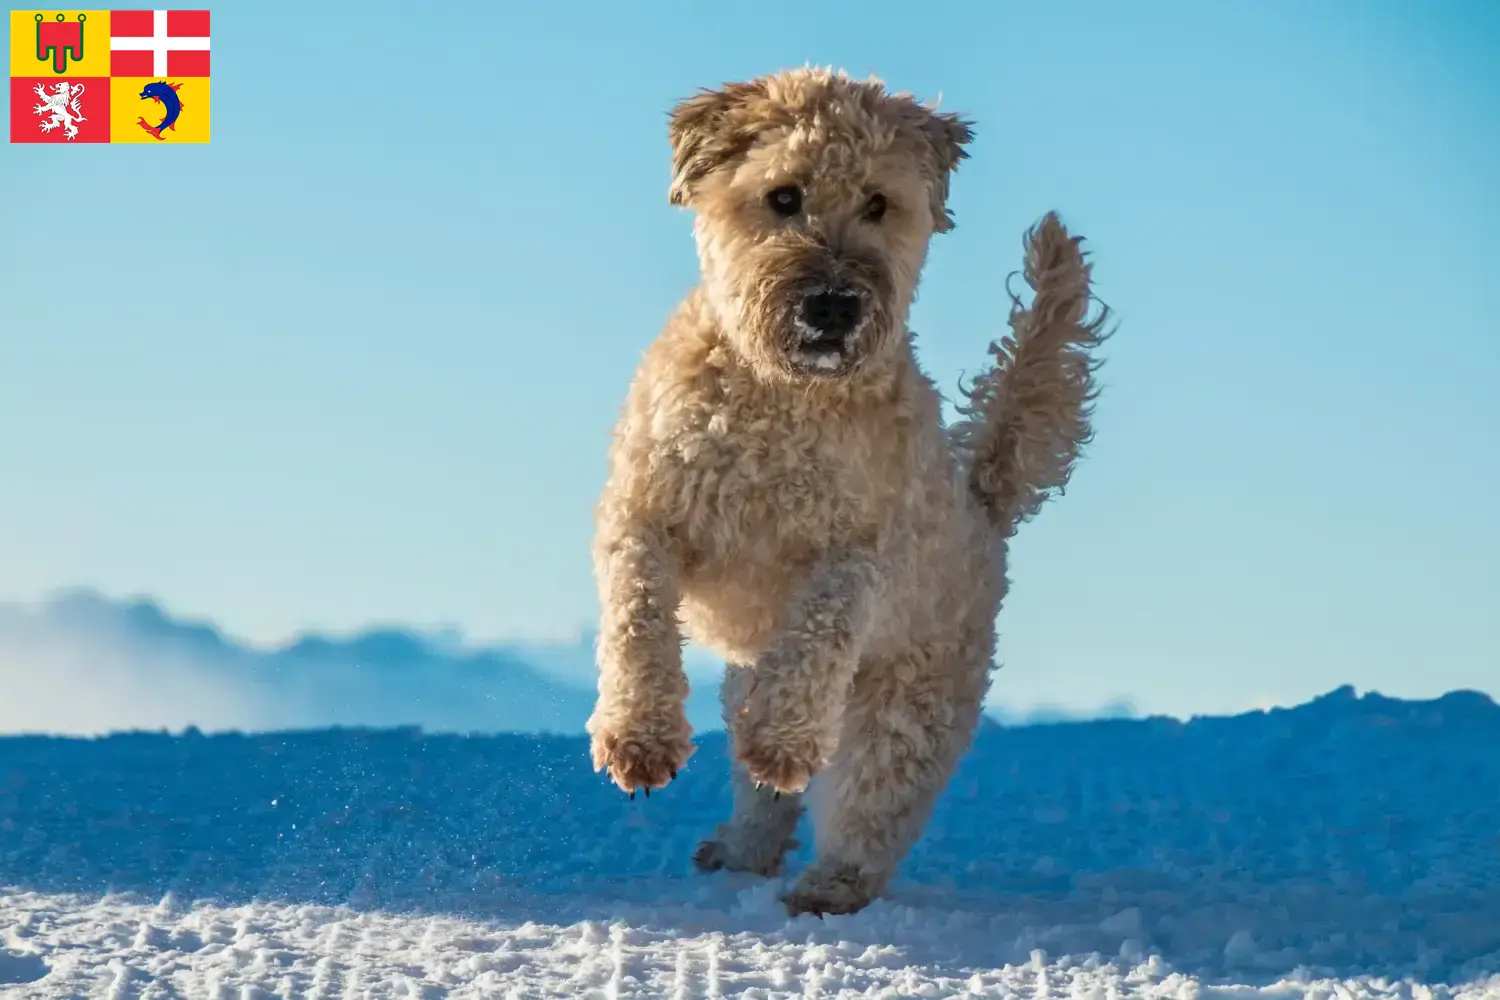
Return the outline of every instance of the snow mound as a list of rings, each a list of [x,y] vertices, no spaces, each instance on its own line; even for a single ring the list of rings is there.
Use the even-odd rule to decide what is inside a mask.
[[[775,898],[783,882],[691,872],[690,850],[727,812],[725,742],[713,733],[675,785],[630,803],[589,770],[585,740],[569,737],[425,735],[415,730],[328,730],[264,735],[128,734],[90,740],[26,737],[0,740],[0,995],[23,997],[328,997],[1077,996],[1267,994],[1333,998],[1500,998],[1500,706],[1473,692],[1414,703],[1341,689],[1300,707],[1226,718],[1118,720],[984,729],[889,898],[852,917],[789,920]]]

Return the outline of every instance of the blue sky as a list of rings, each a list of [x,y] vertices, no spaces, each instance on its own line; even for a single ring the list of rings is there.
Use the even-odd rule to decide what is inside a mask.
[[[1095,705],[1123,695],[1149,711],[1218,711],[1296,701],[1346,681],[1404,696],[1468,687],[1500,692],[1500,504],[1500,325],[1492,302],[1500,265],[1500,8],[1483,2],[957,4],[918,17],[910,5],[530,4],[288,4],[214,4],[214,142],[195,148],[5,146],[0,155],[0,597],[30,599],[73,584],[146,595],[256,642],[383,621],[456,625],[482,638],[572,635],[596,614],[586,543],[609,429],[639,354],[696,276],[687,216],[667,206],[666,110],[696,87],[810,62],[870,73],[976,119],[978,137],[954,185],[957,230],[936,240],[914,317],[925,365],[948,388],[975,369],[1004,320],[1003,276],[1018,263],[1021,230],[1053,207],[1093,242],[1100,291],[1123,322],[1108,350],[1096,442],[1068,492],[1019,535],[996,690],[1008,702]]]

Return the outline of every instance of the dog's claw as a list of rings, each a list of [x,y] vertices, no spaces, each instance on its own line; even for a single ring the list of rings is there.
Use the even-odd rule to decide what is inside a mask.
[[[679,769],[695,749],[691,741],[674,733],[663,736],[639,732],[626,728],[619,731],[605,728],[593,733],[591,740],[591,754],[598,768],[607,771],[610,779],[623,791],[629,793],[648,788],[659,789],[669,783],[668,773]]]
[[[633,790],[629,792],[629,800],[634,801],[637,793]]]
[[[649,799],[651,795],[651,788],[647,786],[644,790],[645,798]]]
[[[670,770],[670,776],[672,780],[676,779],[678,774],[677,770],[674,768]]]
[[[780,790],[773,791],[773,801],[779,801],[781,794]]]

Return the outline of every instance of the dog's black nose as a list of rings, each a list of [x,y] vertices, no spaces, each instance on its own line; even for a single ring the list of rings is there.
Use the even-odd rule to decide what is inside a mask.
[[[826,291],[813,294],[804,299],[802,306],[802,319],[807,325],[820,334],[830,337],[847,335],[854,330],[860,319],[861,304],[858,295]]]

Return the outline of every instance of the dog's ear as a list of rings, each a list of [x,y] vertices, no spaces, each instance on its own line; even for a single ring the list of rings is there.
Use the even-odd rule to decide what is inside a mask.
[[[720,90],[704,90],[678,104],[670,113],[668,131],[672,154],[672,178],[669,190],[669,203],[679,206],[688,206],[695,186],[703,177],[745,151],[756,138],[751,123],[750,104],[755,98],[764,96],[764,87],[757,82],[725,84]]]
[[[934,176],[930,187],[932,212],[935,232],[948,232],[956,224],[946,206],[951,175],[968,155],[964,148],[973,138],[972,124],[956,114],[928,111],[921,130],[931,148],[935,166]]]
[[[940,233],[953,229],[954,221],[946,206],[950,177],[967,154],[964,147],[973,140],[972,124],[957,114],[938,112],[906,95],[898,95],[903,119],[913,128],[927,160],[929,190],[934,231]]]

